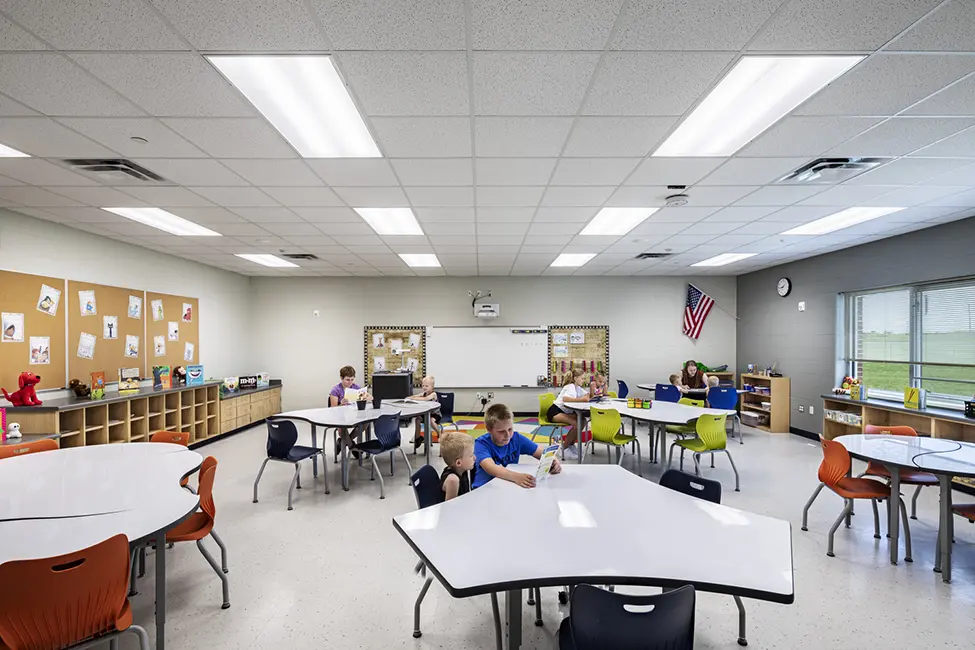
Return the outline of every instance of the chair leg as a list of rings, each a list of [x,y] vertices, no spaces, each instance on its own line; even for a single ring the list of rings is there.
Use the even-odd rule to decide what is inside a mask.
[[[118,637],[116,636],[112,638],[111,638],[109,642],[109,646],[110,650],[118,650],[119,648],[118,641]]]
[[[336,450],[338,447],[338,429],[333,428],[333,450]],[[339,458],[341,454],[341,450],[337,450],[335,454],[335,458],[334,459],[333,464],[339,464]]]
[[[542,612],[541,609],[542,608],[541,599],[540,588],[536,587],[534,591],[535,591],[535,610],[536,616],[535,621],[535,625],[540,627],[543,626]]]
[[[636,453],[635,460],[637,467],[639,476],[642,477],[642,464],[641,462],[642,456],[640,444],[638,439],[634,439],[636,449]]]
[[[293,494],[298,477],[298,467],[296,463],[295,470],[295,474],[289,487],[288,498],[288,509],[289,511],[293,510],[292,499],[293,501]]]
[[[700,469],[699,458],[699,454],[695,453],[691,455],[694,463],[695,475],[699,477],[701,476]]]
[[[825,486],[821,481],[814,491],[812,495],[803,508],[801,531],[808,531],[807,525],[808,511],[811,506]]]
[[[741,646],[747,646],[746,627],[746,612],[742,601],[740,597],[736,595],[734,598],[739,614],[739,635],[737,643]]]
[[[138,574],[140,578],[146,576],[146,547],[144,546],[139,549],[139,574]]]
[[[853,501],[849,499],[844,499],[844,508],[830,529],[828,537],[828,545],[827,556],[831,557],[835,557],[833,552],[834,540],[834,535],[840,524],[848,515]]]
[[[130,569],[130,584],[128,597],[132,597],[138,594],[137,587],[137,561],[139,549],[134,547],[131,554]]]
[[[411,477],[413,473],[411,465],[409,461],[406,452],[401,445],[399,448],[404,461],[407,467],[407,471],[408,485],[411,485],[410,481],[410,477]]]
[[[736,486],[735,491],[738,492],[740,491],[739,476],[738,471],[735,464],[732,456],[728,450],[724,449],[723,451],[728,457],[733,469],[736,479]],[[712,468],[713,466],[713,457],[714,455],[712,451]]]
[[[389,455],[390,467],[391,476],[394,476],[395,469],[394,464],[395,459],[394,452],[391,450],[388,455]]]
[[[229,592],[229,579],[203,544],[201,540],[197,540],[196,544],[201,553],[214,571],[222,581],[223,597],[222,609],[226,609],[230,607]]]
[[[919,485],[916,488],[911,501],[911,512],[910,519],[917,519],[916,513],[917,505],[917,500],[923,486]]]
[[[875,532],[874,539],[880,539],[880,530],[879,515],[877,503],[876,499],[871,499],[871,503],[873,512]]]
[[[500,614],[498,602],[497,593],[491,592],[491,598],[493,615],[495,628],[496,642],[496,650],[503,650],[504,644]]]
[[[903,499],[899,499],[900,508],[900,512],[903,523],[906,555],[905,556],[905,562],[913,562],[911,537],[906,506]]]
[[[419,638],[422,636],[422,632],[420,628],[420,615],[422,602],[433,580],[433,576],[429,576],[425,579],[414,605],[414,625],[413,638]]]
[[[191,485],[187,485],[183,487],[193,494],[197,494],[197,491]]]
[[[715,467],[714,462],[714,455],[713,451],[710,455],[711,464],[710,462],[711,469]]]
[[[685,448],[681,447],[680,452],[680,470],[683,471],[684,456],[685,452]],[[683,438],[681,435],[680,439],[683,440]]]
[[[225,545],[222,540],[218,535],[215,529],[211,529],[210,534],[221,550],[221,568],[224,573],[229,573],[227,557],[227,550]]]
[[[263,474],[265,468],[270,459],[265,457],[258,474],[255,480],[253,488],[253,503],[258,503],[258,486]]]
[[[381,491],[380,499],[385,499],[384,488],[384,480],[380,471],[377,464],[375,455],[370,454],[370,458],[372,469],[378,477],[380,484],[380,493]]]
[[[150,650],[150,643],[148,635],[144,628],[138,625],[132,624],[126,631],[134,633],[137,637],[139,641],[139,646],[140,650]]]
[[[300,479],[300,463],[295,463],[296,475],[296,489],[302,489]]]
[[[672,462],[674,449],[677,446],[674,442],[670,447],[667,465],[667,469],[668,469],[672,466]]]
[[[322,475],[324,480],[325,488],[325,493],[330,495],[330,490],[328,481],[327,462],[327,457],[324,451],[319,451],[322,458]]]
[[[741,427],[741,422],[740,417],[736,414],[734,417],[733,430],[737,425],[739,444],[743,446],[743,433]]]

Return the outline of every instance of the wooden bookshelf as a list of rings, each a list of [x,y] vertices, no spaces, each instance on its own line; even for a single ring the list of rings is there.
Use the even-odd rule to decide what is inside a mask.
[[[760,423],[755,428],[774,433],[790,433],[791,383],[789,377],[773,377],[762,375],[745,373],[739,376],[739,387],[743,389],[748,385],[755,387],[768,389],[768,392],[751,391],[742,393],[740,397],[740,404],[742,412],[752,412],[760,415]],[[767,407],[763,406],[763,402],[770,403]]]

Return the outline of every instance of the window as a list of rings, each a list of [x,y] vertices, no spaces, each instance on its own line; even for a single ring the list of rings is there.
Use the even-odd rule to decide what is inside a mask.
[[[960,408],[962,400],[975,394],[975,279],[961,282],[921,285],[878,291],[846,294],[847,323],[846,344],[850,375],[860,378],[874,396],[899,400],[908,385],[927,389],[929,404]]]

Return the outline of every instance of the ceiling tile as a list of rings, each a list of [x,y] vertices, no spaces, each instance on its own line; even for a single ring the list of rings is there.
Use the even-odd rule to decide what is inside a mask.
[[[772,182],[807,162],[806,158],[734,158],[729,160],[703,179],[700,184],[707,185],[735,185],[744,184],[761,185]]]
[[[396,159],[391,162],[402,185],[407,186],[450,186],[455,185],[470,186],[474,184],[473,177],[472,160],[468,158],[449,158],[439,159],[426,158],[422,159]]]
[[[47,46],[37,39],[32,36],[26,31],[12,23],[0,14],[0,42],[3,50],[13,51],[22,50],[48,50]],[[8,0],[3,5],[8,5],[12,3]],[[25,8],[29,5],[21,4]]]
[[[464,207],[473,206],[473,189],[470,185],[465,187],[407,187],[406,192],[412,205],[428,207]]]
[[[975,118],[935,118],[899,117],[893,118],[830,150],[829,155],[834,156],[898,156],[905,155],[943,139],[973,125]]]
[[[518,157],[529,156],[550,157],[559,155],[572,123],[572,118],[543,117],[476,117],[475,122],[477,156],[498,157],[514,156]]]
[[[256,207],[234,206],[230,208],[233,213],[248,221],[261,224],[266,223],[276,223],[299,222],[306,221],[293,211],[287,208],[271,205],[273,206]]]
[[[246,186],[248,182],[235,174],[217,161],[209,159],[151,158],[137,158],[137,163],[171,181],[187,187],[202,186]]]
[[[285,207],[315,207],[340,206],[342,202],[331,189],[324,187],[262,187],[263,192]],[[265,204],[243,202],[238,205],[250,205],[257,206]],[[274,200],[269,203],[274,206]]]
[[[959,166],[948,172],[926,179],[926,184],[930,186],[949,186],[954,185],[975,186],[975,162],[971,159],[943,159],[946,160],[953,160],[966,163],[964,166]]]
[[[436,235],[473,237],[476,231],[475,222],[462,222],[442,221],[440,222],[423,222],[423,230],[431,237]]]
[[[387,118],[379,117],[371,120],[377,139],[386,156],[407,158],[420,157],[471,157],[471,144],[470,119],[466,117],[407,117]]]
[[[122,191],[152,206],[159,207],[176,207],[189,206],[208,207],[214,204],[196,192],[207,188],[196,188],[192,191],[179,187],[151,186],[125,186]],[[228,205],[222,201],[222,196],[217,196],[213,202],[219,205]],[[227,188],[233,190],[242,191],[248,188]]]
[[[433,246],[443,248],[458,246],[471,245],[474,241],[470,235],[438,234],[435,230],[431,230],[428,238]]]
[[[797,186],[783,186],[771,186],[763,187],[735,202],[736,206],[786,206],[800,201],[826,189],[825,185]]]
[[[336,238],[342,236],[376,236],[375,231],[370,227],[355,214],[356,221],[321,223],[317,224],[318,229],[324,234]]]
[[[154,118],[68,117],[58,119],[61,123],[103,145],[126,156],[141,158],[187,158],[206,157],[202,151]],[[134,137],[145,138],[148,142],[138,142],[130,139]]]
[[[591,207],[539,207],[536,212],[534,218],[534,222],[543,224],[548,223],[566,222],[567,223],[583,223],[587,222],[599,212],[599,207],[589,206]]]
[[[708,186],[698,185],[684,192],[690,197],[689,205],[693,207],[712,206],[723,207],[736,201],[757,190],[758,186],[739,185],[731,186]],[[661,195],[671,194],[675,191],[667,190]]]
[[[739,157],[784,156],[804,156],[813,157],[857,135],[881,122],[883,118],[829,117],[785,117],[741,150]]]
[[[633,174],[626,181],[626,185],[685,185],[689,186],[695,184],[724,162],[724,158],[680,158],[650,157],[643,161]]]
[[[608,54],[596,75],[582,115],[682,115],[707,92],[734,57],[731,53],[622,52]]]
[[[76,133],[50,118],[42,117],[5,117],[0,123],[0,143],[31,155],[43,157],[78,158],[95,157],[111,157],[115,155],[113,151]]]
[[[170,118],[162,120],[165,124],[182,135],[212,157],[219,158],[295,158],[296,154],[279,133],[260,118]]]
[[[914,153],[918,156],[950,156],[975,158],[975,127],[960,132],[939,142],[923,148]]]
[[[888,48],[892,50],[940,51],[971,51],[973,25],[975,25],[975,5],[967,1],[956,1],[943,4],[939,9],[920,24],[892,43]]]
[[[53,192],[90,206],[99,207],[141,207],[145,204],[140,201],[134,201],[132,197],[113,188],[89,186],[46,186],[49,190]]]
[[[940,91],[906,111],[904,115],[927,116],[975,116],[975,76],[971,76]]]
[[[622,0],[541,0],[528,3],[518,0],[501,0],[492,2],[474,2],[471,7],[472,43],[474,50],[603,50],[617,14],[622,4]]]
[[[659,210],[650,216],[648,220],[642,223],[648,224],[671,223],[679,223],[690,224],[700,222],[715,212],[717,208],[701,207],[688,207],[668,208],[666,207]]]
[[[845,184],[850,185],[870,184],[901,185],[914,185],[946,174],[959,168],[975,164],[971,159],[936,158],[912,158],[898,159],[869,172],[855,177]],[[964,175],[975,186],[975,166]]]
[[[48,207],[81,206],[79,202],[37,187],[22,186],[14,187],[0,187],[0,198],[22,205],[30,207]]]
[[[481,220],[481,206],[487,207],[526,206],[537,206],[545,189],[544,187],[530,187],[524,186],[512,187],[499,186],[495,187],[476,187],[478,211],[478,220]]]
[[[0,95],[0,117],[29,116],[35,116],[39,113],[1,94]]]
[[[868,185],[844,184],[831,187],[796,204],[802,206],[828,206],[847,207],[859,204],[889,193],[899,188],[895,185]]]
[[[618,185],[629,175],[640,161],[640,158],[562,158],[559,163],[551,180],[553,185]]]
[[[473,57],[473,93],[475,113],[479,115],[574,115],[578,109],[599,56],[595,53],[575,52],[553,53],[540,53],[474,52]]]
[[[217,207],[181,207],[175,211],[181,217],[197,223],[208,224],[237,223],[244,222],[243,218],[226,209]]]
[[[834,213],[838,211],[836,206],[789,206],[770,214],[762,219],[762,221],[771,222],[796,223],[807,223]],[[789,228],[782,228],[785,230]]]
[[[841,115],[870,116],[893,115],[975,70],[975,59],[966,55],[934,54],[915,55],[879,53],[861,63],[832,83],[799,108],[795,113],[803,115]]]
[[[28,184],[41,186],[56,185],[64,186],[97,185],[95,181],[47,161],[35,158],[0,158],[0,175]]]
[[[541,202],[542,205],[555,207],[564,206],[598,206],[603,205],[616,188],[612,186],[575,187],[569,186],[549,186],[546,190]]]
[[[677,121],[677,117],[632,117],[580,116],[576,120],[565,148],[564,156],[593,157],[607,156],[614,157],[643,157],[650,153],[664,137]]]
[[[77,204],[72,207],[49,207],[45,209],[51,216],[61,222],[70,223],[77,222],[95,224],[104,224],[109,223],[116,224],[120,224],[124,223],[129,224],[133,222],[119,216],[97,208],[87,207],[77,207]],[[155,230],[155,234],[161,231]]]
[[[783,228],[783,224],[779,222],[756,221],[751,223],[737,224],[732,224],[736,226],[733,232],[736,234],[749,235],[758,235],[767,236],[779,233],[788,228]]]
[[[296,207],[290,210],[303,219],[310,222],[323,224],[330,223],[357,221],[361,219],[351,208],[345,207]]]
[[[310,170],[303,160],[293,159],[229,159],[221,161],[224,165],[254,185],[267,186],[314,186],[321,185],[322,181]]]
[[[555,158],[482,158],[478,157],[475,161],[477,184],[481,186],[502,185],[527,185],[541,186],[547,184],[557,161]]]
[[[312,16],[306,11],[304,3],[298,0],[152,0],[178,30],[199,50],[238,51],[248,52],[267,51],[325,51],[327,47]]]
[[[227,207],[250,207],[277,206],[276,201],[256,188],[250,187],[194,187],[193,191],[211,200],[215,204]]]
[[[466,54],[462,52],[344,52],[339,58],[341,67],[347,72],[347,77],[364,111],[371,116],[442,115],[469,115]]]
[[[477,224],[477,241],[482,241],[485,236],[514,236],[523,237],[529,230],[529,223],[505,222],[485,222]]]
[[[397,181],[388,161],[381,159],[359,159],[351,158],[329,159],[318,159],[313,158],[304,160],[327,184],[337,186],[387,186],[396,185]]]
[[[535,207],[486,207],[481,203],[476,211],[477,215],[477,222],[531,222],[533,216],[535,212]],[[539,199],[543,188],[537,188]]]
[[[620,186],[605,203],[607,207],[653,207],[662,206],[667,196],[673,192],[663,187],[631,186]]]
[[[970,186],[919,186],[907,187],[884,195],[879,199],[885,204],[891,206],[902,206],[907,207],[916,206],[950,196],[966,190]]]
[[[117,94],[104,86],[62,55],[51,53],[0,53],[0,87],[6,95],[48,116],[74,115],[83,116],[87,115],[120,116],[140,115],[141,111]]]
[[[710,0],[684,0],[678,3],[632,2],[623,13],[619,30],[612,45],[614,49],[633,50],[740,50],[758,30],[772,15],[783,0],[746,0],[735,2],[714,2]]]
[[[383,0],[311,0],[311,5],[319,15],[333,47],[339,50],[465,50],[465,34],[464,3],[460,0],[403,0],[393,3]]]
[[[975,190],[968,190],[959,193],[955,193],[929,202],[927,205],[932,206],[936,206],[957,207],[961,208],[966,207],[975,207]]]
[[[415,207],[414,213],[418,220],[423,224],[430,223],[453,222],[466,222],[471,223],[475,221],[475,215],[473,207]]]
[[[226,223],[219,226],[220,234],[233,237],[255,237],[268,238],[273,236],[267,230],[255,224],[247,223]]]

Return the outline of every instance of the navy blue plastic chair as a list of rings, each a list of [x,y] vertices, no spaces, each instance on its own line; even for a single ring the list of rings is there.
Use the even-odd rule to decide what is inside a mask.
[[[451,424],[455,429],[459,429],[453,419],[454,411],[454,393],[450,392],[441,392],[437,391],[437,400],[440,405],[441,425]]]
[[[253,503],[258,503],[258,486],[268,461],[284,462],[293,464],[295,468],[295,473],[288,491],[288,511],[293,510],[292,502],[294,488],[301,489],[300,480],[300,462],[321,454],[323,468],[322,472],[325,483],[325,494],[330,493],[327,476],[327,468],[324,451],[320,448],[296,445],[298,434],[295,423],[289,420],[267,420],[268,434],[266,446],[267,456],[261,466],[253,487]]]
[[[618,387],[618,398],[626,398],[629,393],[629,389],[626,383],[622,380],[617,379]]]
[[[708,392],[706,400],[709,407],[717,409],[736,410],[738,402],[738,394],[736,389],[732,387],[718,386],[720,387],[712,387]],[[743,445],[743,437],[741,432],[740,420],[737,411],[733,417],[732,434],[735,432],[735,424],[737,424],[739,442]]]
[[[399,450],[408,468],[408,472],[412,475],[412,470],[405,451],[401,445],[401,436],[399,427],[400,413],[388,414],[390,415],[382,415],[373,423],[372,430],[375,437],[372,439],[354,443],[352,449],[368,455],[371,462],[371,478],[378,474],[381,488],[381,499],[385,499],[384,481],[375,457],[388,451],[390,459],[391,477],[394,473],[394,452]]]
[[[671,402],[676,403],[681,399],[681,394],[678,388],[671,384],[662,384],[658,383],[655,387],[654,395],[656,400],[664,402]]]
[[[571,614],[562,621],[558,634],[559,650],[603,650],[608,647],[617,650],[692,650],[694,645],[696,589],[690,585],[656,595],[640,596],[621,594],[582,584],[575,588],[571,600]]]

